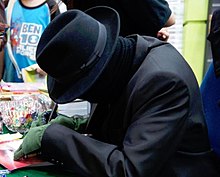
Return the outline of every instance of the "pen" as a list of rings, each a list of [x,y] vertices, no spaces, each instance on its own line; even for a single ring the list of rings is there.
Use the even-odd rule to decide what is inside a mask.
[[[51,113],[49,117],[48,122],[50,122],[52,118],[54,118],[55,115],[58,108],[58,104],[56,103],[54,103]]]

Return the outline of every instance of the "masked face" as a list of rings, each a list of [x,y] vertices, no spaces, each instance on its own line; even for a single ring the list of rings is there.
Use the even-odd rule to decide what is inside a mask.
[[[113,87],[110,85],[114,84],[114,81],[112,76],[115,75],[111,72],[108,65],[105,70],[100,77],[96,82],[82,97],[82,99],[86,100],[92,103],[107,103],[111,102],[112,99],[115,91],[114,92],[111,88]]]
[[[88,100],[89,102],[94,103],[111,103],[113,102],[120,97],[121,93],[127,84],[129,80],[132,75],[131,70],[132,72],[133,62],[133,58],[135,50],[135,41],[131,39],[123,38],[119,38],[116,48],[116,49],[110,61],[98,80],[96,82],[82,97],[82,99]]]

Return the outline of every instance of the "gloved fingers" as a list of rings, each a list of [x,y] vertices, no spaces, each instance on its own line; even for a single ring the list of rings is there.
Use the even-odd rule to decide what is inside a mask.
[[[87,125],[88,119],[89,118],[80,117],[76,117],[74,118],[75,126],[75,130],[85,129]]]
[[[51,120],[50,122],[53,123],[57,123],[62,124],[67,122],[70,123],[71,121],[70,117],[63,115],[58,115],[56,118]]]
[[[25,154],[24,155],[22,148],[22,144],[14,153],[14,160],[17,160],[24,156]]]
[[[52,123],[57,123],[67,127],[74,130],[75,128],[75,120],[73,118],[63,115],[58,115],[56,118],[50,121],[50,125]]]
[[[43,112],[38,115],[35,116],[37,116],[36,120],[33,121],[31,125],[31,128],[47,124],[51,111],[52,110],[48,110],[48,111]]]
[[[63,115],[58,115],[56,118],[51,121],[51,123],[58,123],[69,128],[74,130],[77,131],[79,130],[80,131],[84,129],[85,129],[86,126],[88,121],[88,118],[84,117],[86,116],[77,115],[73,115],[75,116],[70,117]]]
[[[36,120],[31,123],[31,128],[39,126],[38,120]]]
[[[17,158],[24,155],[24,154],[28,154],[33,152],[41,148],[41,142],[45,129],[50,125],[48,124],[40,126],[31,128],[28,132],[24,137],[23,141],[21,145],[15,154],[16,155],[15,157]],[[22,153],[23,151],[23,155]]]

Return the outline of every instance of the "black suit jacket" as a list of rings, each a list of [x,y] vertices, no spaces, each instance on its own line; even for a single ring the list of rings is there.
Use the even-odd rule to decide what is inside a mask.
[[[174,47],[169,44],[150,37],[133,36],[137,41],[135,58],[145,58],[143,62],[132,77],[121,95],[113,104],[107,105],[98,105],[92,117],[87,130],[94,137],[87,137],[63,126],[57,124],[53,124],[46,129],[42,141],[42,153],[49,159],[53,159],[65,167],[83,176],[105,177],[109,176],[114,177],[154,177],[158,176],[163,177],[218,177],[210,149],[206,126],[202,109],[199,88],[195,76],[185,60],[177,51]]]

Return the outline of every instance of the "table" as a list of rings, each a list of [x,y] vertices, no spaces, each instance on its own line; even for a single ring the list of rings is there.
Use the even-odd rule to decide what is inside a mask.
[[[78,177],[72,173],[65,171],[61,169],[56,166],[48,166],[46,167],[34,167],[28,168],[30,167],[19,169],[18,169],[9,174],[7,174],[7,177],[22,177],[26,176],[31,177],[71,177]],[[1,165],[0,169],[4,169]]]
[[[13,171],[9,174],[5,174],[8,176],[6,177],[22,177],[26,176],[31,177],[71,177],[80,177],[70,172],[66,171],[58,166],[54,165],[50,165],[48,166],[44,166],[32,167],[28,167],[17,169]],[[4,133],[6,133],[10,132],[4,125],[3,129]],[[1,164],[0,166],[0,170],[5,169]]]
[[[22,177],[26,176],[31,177],[69,177],[79,177],[72,173],[60,168],[60,167],[55,165],[51,165],[49,166],[44,166],[32,167],[28,167],[17,169],[13,171],[9,174],[5,174],[8,176],[6,177]],[[19,91],[19,93],[25,90],[26,90],[28,95],[29,95],[30,90],[34,92],[32,93],[41,93],[43,92],[39,92],[39,88],[44,88],[42,85],[42,84],[24,83],[1,83],[0,86],[0,96],[2,96],[1,98],[5,98],[10,93],[8,89],[12,89],[11,92]],[[4,125],[3,129],[3,133],[12,133],[14,132],[10,132]],[[7,94],[4,96],[2,87],[7,90]],[[5,168],[5,167],[0,164],[0,170],[6,169]],[[8,86],[9,84],[10,86],[10,87]],[[0,100],[4,100],[2,99],[0,99]],[[80,109],[82,107],[81,105]]]

